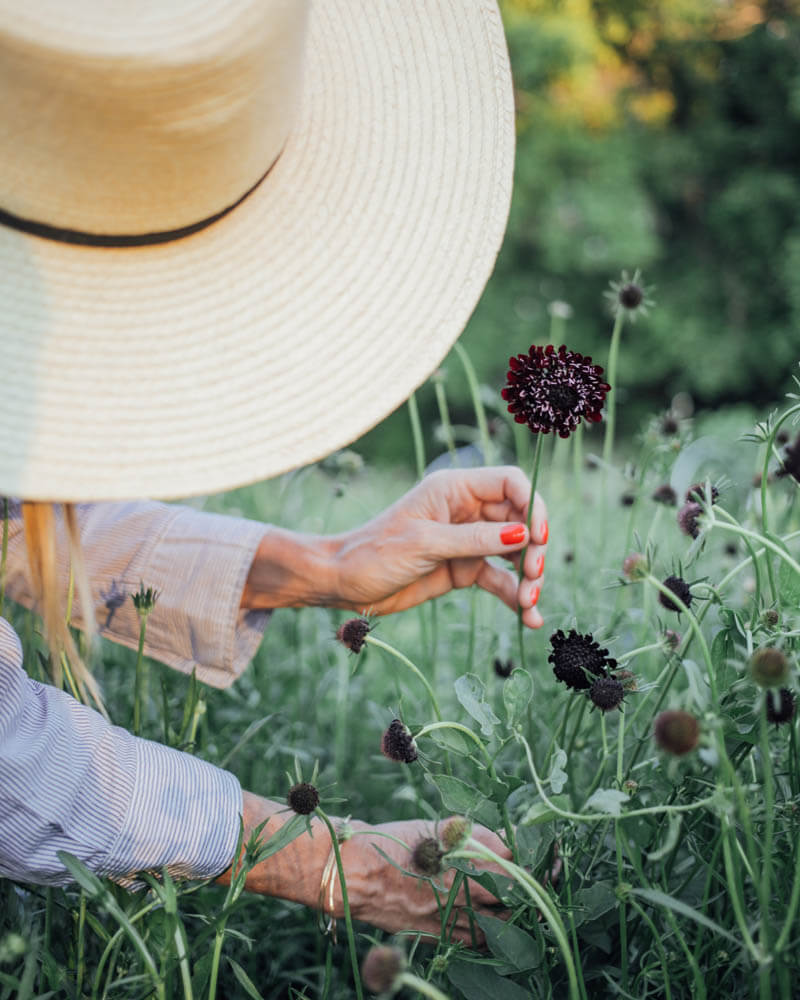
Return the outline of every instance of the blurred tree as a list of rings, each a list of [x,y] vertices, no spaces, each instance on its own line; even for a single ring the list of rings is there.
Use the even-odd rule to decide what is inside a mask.
[[[622,269],[642,268],[647,283],[655,285],[656,309],[625,331],[617,390],[620,430],[633,432],[647,413],[666,407],[675,391],[688,391],[702,408],[746,400],[757,405],[773,403],[788,387],[800,348],[800,6],[788,0],[501,0],[514,73],[518,121],[516,181],[508,232],[495,274],[462,340],[486,385],[501,388],[509,355],[555,338],[605,364],[611,321],[601,293]],[[460,364],[452,357],[444,365],[454,423],[473,421]],[[407,417],[400,415],[386,427],[380,451],[394,435],[408,455]],[[432,391],[419,397],[427,426],[438,420]]]

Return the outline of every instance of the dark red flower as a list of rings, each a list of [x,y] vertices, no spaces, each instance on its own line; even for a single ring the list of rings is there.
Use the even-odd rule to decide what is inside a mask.
[[[348,620],[341,625],[337,631],[336,636],[339,641],[354,653],[359,653],[365,644],[366,638],[371,630],[370,624],[368,620],[361,618],[354,618]]]
[[[700,518],[704,512],[700,503],[693,501],[688,501],[679,511],[677,517],[677,522],[682,532],[694,539],[698,538],[701,529]]]
[[[319,804],[320,798],[319,794],[315,786],[307,782],[301,782],[294,785],[290,790],[287,797],[288,805],[292,808],[294,812],[300,815],[308,815],[314,812]]]
[[[544,347],[532,345],[528,353],[510,357],[506,385],[501,394],[516,422],[527,424],[532,432],[548,433],[552,431],[565,438],[573,432],[583,418],[590,422],[599,422],[605,397],[611,386],[602,379],[603,368],[591,363],[591,358],[568,350],[563,344],[556,350],[551,344]]]
[[[672,575],[663,580],[663,585],[670,591],[689,609],[692,600],[692,596],[689,586],[682,578]],[[659,592],[659,602],[664,608],[680,613],[680,607],[668,596],[662,592]]]
[[[777,477],[791,476],[800,483],[800,434],[792,445],[786,445],[782,464],[776,472]]]
[[[394,719],[384,733],[381,742],[381,751],[387,758],[396,762],[411,763],[417,760],[418,754],[416,743],[409,729],[398,719]]]
[[[700,732],[700,725],[697,719],[687,712],[680,710],[667,710],[659,714],[655,720],[654,727],[654,735],[656,743],[664,750],[676,756],[681,756],[695,749],[699,742]]]
[[[773,691],[766,691],[766,712],[767,720],[777,725],[790,722],[794,717],[796,709],[796,698],[792,691],[781,687],[777,692]]]
[[[608,670],[616,667],[616,660],[608,658],[608,650],[600,647],[590,634],[581,635],[573,628],[566,637],[560,628],[550,638],[552,651],[547,660],[552,664],[555,677],[574,690],[588,690],[595,678],[607,676]]]
[[[592,683],[589,692],[589,696],[595,706],[604,712],[619,708],[624,698],[625,690],[621,681],[615,677],[600,677]]]

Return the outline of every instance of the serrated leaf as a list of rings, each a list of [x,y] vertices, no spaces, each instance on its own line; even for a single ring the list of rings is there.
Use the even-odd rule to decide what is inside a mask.
[[[505,681],[502,690],[508,725],[513,726],[516,721],[521,719],[533,695],[533,679],[527,670],[516,668]]]
[[[608,788],[604,789],[598,789],[587,801],[584,808],[605,814],[606,815],[618,817],[622,815],[622,805],[630,800],[628,795],[616,789]]]
[[[448,978],[463,994],[469,1000],[530,1000],[530,993],[515,983],[498,975],[491,967],[485,964],[471,963],[460,960],[451,963],[447,970]]]
[[[487,738],[492,736],[495,726],[501,722],[485,699],[485,687],[482,680],[475,674],[464,674],[455,681],[455,690],[457,698],[469,715],[479,723],[482,732]]]
[[[550,772],[548,776],[548,780],[553,793],[557,795],[561,793],[568,779],[568,775],[563,769],[567,762],[567,753],[557,745],[554,750]]]
[[[521,928],[495,917],[485,914],[474,914],[486,937],[487,946],[495,957],[505,962],[518,972],[536,968],[540,965],[543,959],[543,951],[541,943]]]

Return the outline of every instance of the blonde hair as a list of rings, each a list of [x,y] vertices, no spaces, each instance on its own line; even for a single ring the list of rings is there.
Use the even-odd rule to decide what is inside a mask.
[[[25,541],[31,573],[33,592],[43,621],[45,636],[50,649],[50,660],[53,679],[57,686],[62,686],[65,673],[73,694],[87,704],[91,699],[102,713],[106,713],[99,686],[80,653],[70,630],[71,608],[73,591],[77,594],[89,647],[96,632],[96,626],[89,582],[81,545],[75,505],[70,503],[61,505],[39,501],[23,501],[22,507]],[[57,556],[57,507],[62,507],[69,557],[70,577],[66,607],[59,586]]]

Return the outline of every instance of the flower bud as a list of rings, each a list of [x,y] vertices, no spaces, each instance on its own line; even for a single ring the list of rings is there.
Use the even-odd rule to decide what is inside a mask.
[[[364,984],[372,993],[392,993],[397,991],[400,986],[399,980],[406,966],[405,956],[400,949],[386,945],[372,947],[364,958],[361,969],[361,976]]]
[[[790,672],[789,660],[783,650],[776,647],[762,647],[754,652],[749,663],[750,676],[755,683],[763,687],[769,688],[782,686],[788,680]]]
[[[677,756],[683,755],[695,749],[698,745],[700,733],[700,726],[698,720],[688,712],[680,710],[667,710],[657,716],[654,726],[654,738],[659,747],[667,752]]]

